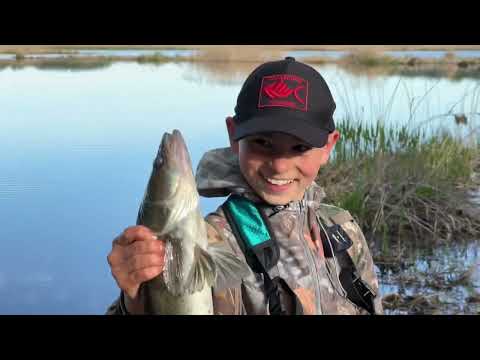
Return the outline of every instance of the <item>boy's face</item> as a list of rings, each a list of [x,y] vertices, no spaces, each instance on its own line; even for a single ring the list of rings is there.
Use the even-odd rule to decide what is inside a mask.
[[[327,163],[330,154],[336,142],[339,138],[338,130],[330,134],[327,144],[321,148],[313,148],[301,140],[293,136],[281,133],[266,133],[250,136],[239,141],[232,140],[235,125],[232,118],[227,118],[227,125],[232,150],[239,156],[240,169],[246,180],[256,193],[268,203],[274,205],[284,205],[292,201],[303,199],[306,188],[310,186],[315,179],[321,166]]]

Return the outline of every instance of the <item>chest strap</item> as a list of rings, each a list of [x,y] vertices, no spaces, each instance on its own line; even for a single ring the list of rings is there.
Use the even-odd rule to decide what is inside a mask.
[[[294,313],[298,315],[304,314],[301,304],[296,295],[290,288],[286,282],[280,277],[271,278],[268,271],[276,265],[280,257],[278,243],[274,237],[274,233],[270,228],[270,224],[265,213],[261,207],[247,199],[243,197],[232,194],[229,198],[222,206],[223,211],[235,237],[252,271],[263,276],[265,294],[268,302],[270,315],[287,315],[288,311],[284,307],[282,302],[280,289],[283,290],[294,304]]]
[[[347,294],[347,298],[356,305],[364,309],[371,315],[375,315],[374,304],[374,293],[362,279],[351,257],[347,251],[353,244],[353,242],[343,228],[338,224],[334,224],[330,226],[325,226],[325,219],[322,223],[322,228],[321,235],[325,257],[330,258],[334,255],[337,259],[340,269],[339,279],[342,286],[345,290]],[[321,221],[320,217],[318,220]]]

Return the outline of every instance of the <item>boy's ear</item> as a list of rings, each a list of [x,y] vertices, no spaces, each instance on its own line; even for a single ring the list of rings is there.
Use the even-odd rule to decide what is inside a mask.
[[[233,140],[234,135],[235,131],[235,125],[234,121],[232,117],[227,117],[226,120],[227,129],[229,137],[230,145],[230,146],[232,150],[235,154],[238,154],[239,150],[239,145],[238,141]]]
[[[338,130],[335,130],[335,131],[330,134],[329,133],[328,141],[327,145],[333,148],[336,143],[340,138],[340,134]]]
[[[335,131],[329,134],[327,143],[325,146],[328,153],[329,156],[330,154],[338,140],[340,139],[340,134],[336,129]]]

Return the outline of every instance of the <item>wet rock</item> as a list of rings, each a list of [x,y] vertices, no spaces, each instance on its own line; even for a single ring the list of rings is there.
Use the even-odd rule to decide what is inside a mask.
[[[423,295],[417,295],[415,296],[410,296],[405,298],[405,305],[408,309],[409,313],[416,314],[434,314],[432,313],[440,314],[441,309],[440,308],[440,298],[436,295],[431,295],[427,296]]]
[[[385,310],[392,310],[396,312],[403,312],[407,314],[440,314],[441,312],[440,306],[441,304],[439,297],[436,295],[419,295],[403,296],[397,293],[386,294],[382,299],[382,303]]]
[[[387,309],[395,309],[399,307],[403,302],[402,296],[396,293],[392,293],[385,295],[382,299],[382,303],[384,308]]]

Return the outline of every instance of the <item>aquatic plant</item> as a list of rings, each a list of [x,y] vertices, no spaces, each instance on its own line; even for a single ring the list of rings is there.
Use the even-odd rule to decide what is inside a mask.
[[[111,60],[107,58],[75,58],[71,58],[61,59],[48,59],[42,60],[33,64],[35,68],[43,70],[63,70],[78,71],[85,70],[102,69],[108,67],[112,64]]]
[[[346,55],[339,60],[339,63],[345,65],[367,67],[386,66],[399,65],[402,63],[400,59],[397,59],[393,57],[386,55],[382,52],[375,51],[370,49],[362,50],[354,51]]]
[[[345,118],[336,125],[341,135],[328,165],[321,169],[317,181],[327,192],[327,201],[349,210],[367,234],[385,239],[408,237],[413,242],[420,242],[432,239],[438,241],[451,239],[455,235],[480,236],[480,209],[471,203],[469,192],[480,185],[480,180],[474,175],[480,173],[480,147],[478,134],[479,128],[473,128],[467,136],[461,137],[443,129],[432,130],[426,126],[435,118],[412,121],[419,104],[412,105],[404,125],[391,124],[388,120],[389,109],[397,91],[398,85],[391,97],[384,114],[378,116],[378,121],[370,123],[353,120],[357,112],[349,110]],[[472,102],[472,113],[476,114],[475,110],[478,105],[478,94],[474,94]],[[451,116],[453,121],[454,114],[450,112],[440,116]],[[461,117],[467,119],[466,114],[458,115],[454,118]],[[346,104],[356,102],[346,100]],[[428,91],[421,100],[426,98]]]
[[[142,55],[137,57],[136,60],[139,63],[163,63],[171,61],[176,58],[173,58],[165,56],[164,56],[159,53],[156,53],[152,55]]]

